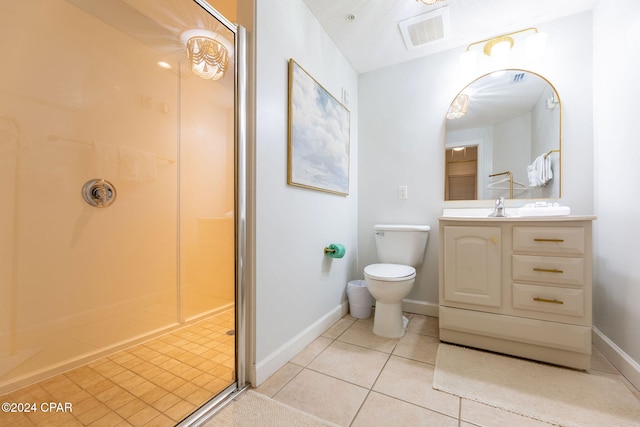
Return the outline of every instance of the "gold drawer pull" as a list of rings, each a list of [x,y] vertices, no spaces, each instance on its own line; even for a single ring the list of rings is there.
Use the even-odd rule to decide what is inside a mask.
[[[537,302],[542,302],[556,304],[563,304],[563,301],[561,301],[554,299],[553,300],[536,297],[534,297],[533,300]]]
[[[551,269],[537,268],[533,268],[533,271],[540,272],[559,273],[563,273],[563,270],[557,269]]]
[[[553,242],[560,243],[564,242],[564,239],[558,239],[540,238],[534,238],[534,241],[537,242]]]

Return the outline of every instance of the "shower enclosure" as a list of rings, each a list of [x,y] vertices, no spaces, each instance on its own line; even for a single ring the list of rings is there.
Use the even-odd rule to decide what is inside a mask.
[[[238,30],[215,12],[191,0],[28,0],[1,2],[0,11],[0,141],[0,395],[221,312],[236,311],[239,207],[238,132]],[[228,49],[228,66],[218,81],[194,75],[187,61],[185,31],[203,30]]]

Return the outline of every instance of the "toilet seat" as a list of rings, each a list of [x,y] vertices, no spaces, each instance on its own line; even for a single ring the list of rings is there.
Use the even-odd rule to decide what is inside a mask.
[[[378,263],[369,265],[364,268],[364,272],[365,276],[376,280],[393,282],[394,281],[402,281],[414,278],[416,276],[416,272],[415,268],[407,265]]]

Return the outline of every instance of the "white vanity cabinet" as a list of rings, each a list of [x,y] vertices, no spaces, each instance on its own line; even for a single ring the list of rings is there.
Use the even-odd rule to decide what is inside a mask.
[[[562,217],[527,218],[520,217],[490,218],[440,217],[440,247],[439,292],[440,340],[533,359],[580,369],[590,369],[592,312],[592,220],[592,216],[568,216]]]

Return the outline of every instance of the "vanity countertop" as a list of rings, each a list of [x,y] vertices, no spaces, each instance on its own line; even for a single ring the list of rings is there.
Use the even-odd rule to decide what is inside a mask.
[[[501,217],[473,216],[441,216],[437,218],[440,220],[466,222],[552,222],[589,221],[597,219],[595,215],[566,215],[562,216],[523,216]]]

